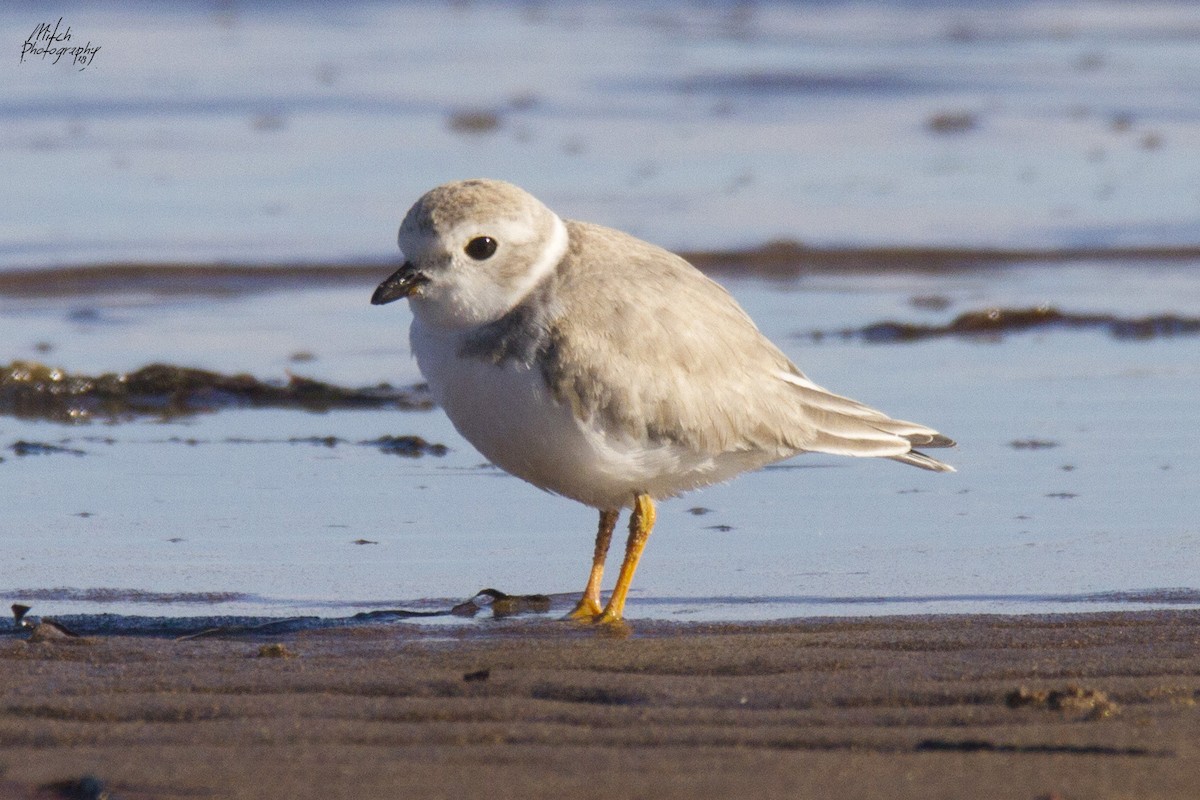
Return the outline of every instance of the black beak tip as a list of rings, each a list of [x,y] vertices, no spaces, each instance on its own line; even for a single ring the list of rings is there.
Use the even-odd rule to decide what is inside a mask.
[[[390,295],[387,290],[386,282],[376,288],[372,296],[370,301],[372,305],[384,305],[399,299],[399,297]]]
[[[375,290],[371,298],[371,305],[383,305],[408,297],[414,293],[427,279],[407,261],[402,267],[382,282]]]

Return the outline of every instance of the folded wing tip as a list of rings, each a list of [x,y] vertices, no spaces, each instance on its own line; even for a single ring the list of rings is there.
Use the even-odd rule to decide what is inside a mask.
[[[890,457],[894,460],[907,464],[931,471],[952,473],[957,471],[954,467],[931,457],[919,451],[912,450],[901,455]]]

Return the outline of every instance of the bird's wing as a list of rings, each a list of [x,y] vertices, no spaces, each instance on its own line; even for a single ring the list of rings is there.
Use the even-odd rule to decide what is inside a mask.
[[[899,421],[813,384],[758,329],[728,293],[681,258],[622,233],[595,225],[569,222],[571,246],[556,276],[552,300],[557,309],[550,322],[542,360],[545,379],[559,401],[570,404],[577,416],[611,434],[649,442],[672,442],[706,453],[759,450],[785,457],[803,450],[865,456],[884,456],[935,469],[910,451],[914,443],[929,446],[946,439],[925,426]]]

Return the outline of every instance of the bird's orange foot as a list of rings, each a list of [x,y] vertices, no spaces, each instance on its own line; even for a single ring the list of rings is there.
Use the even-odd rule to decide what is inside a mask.
[[[594,624],[603,625],[623,625],[624,623],[622,614],[610,606],[601,612],[596,613],[592,620]]]
[[[563,619],[585,623],[590,623],[595,621],[602,615],[602,610],[597,600],[587,597],[583,597],[571,612],[570,611]]]
[[[598,635],[609,638],[617,638],[622,639],[631,635],[632,629],[619,613],[611,609],[607,609],[592,620]]]

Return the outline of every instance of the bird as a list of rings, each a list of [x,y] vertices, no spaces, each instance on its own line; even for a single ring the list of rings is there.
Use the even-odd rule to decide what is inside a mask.
[[[493,464],[539,488],[597,509],[599,517],[591,568],[583,594],[567,618],[583,622],[620,623],[635,572],[655,523],[656,503],[805,452],[886,458],[931,471],[952,472],[954,468],[914,448],[954,447],[955,441],[926,426],[897,419],[814,384],[761,332],[729,292],[677,254],[603,225],[562,218],[521,187],[492,178],[445,183],[421,195],[404,217],[397,234],[404,264],[376,287],[370,302],[377,306],[407,298],[411,310],[410,347],[430,392],[460,434]],[[606,605],[601,606],[601,581],[614,528],[623,509],[631,509],[624,559]]]

